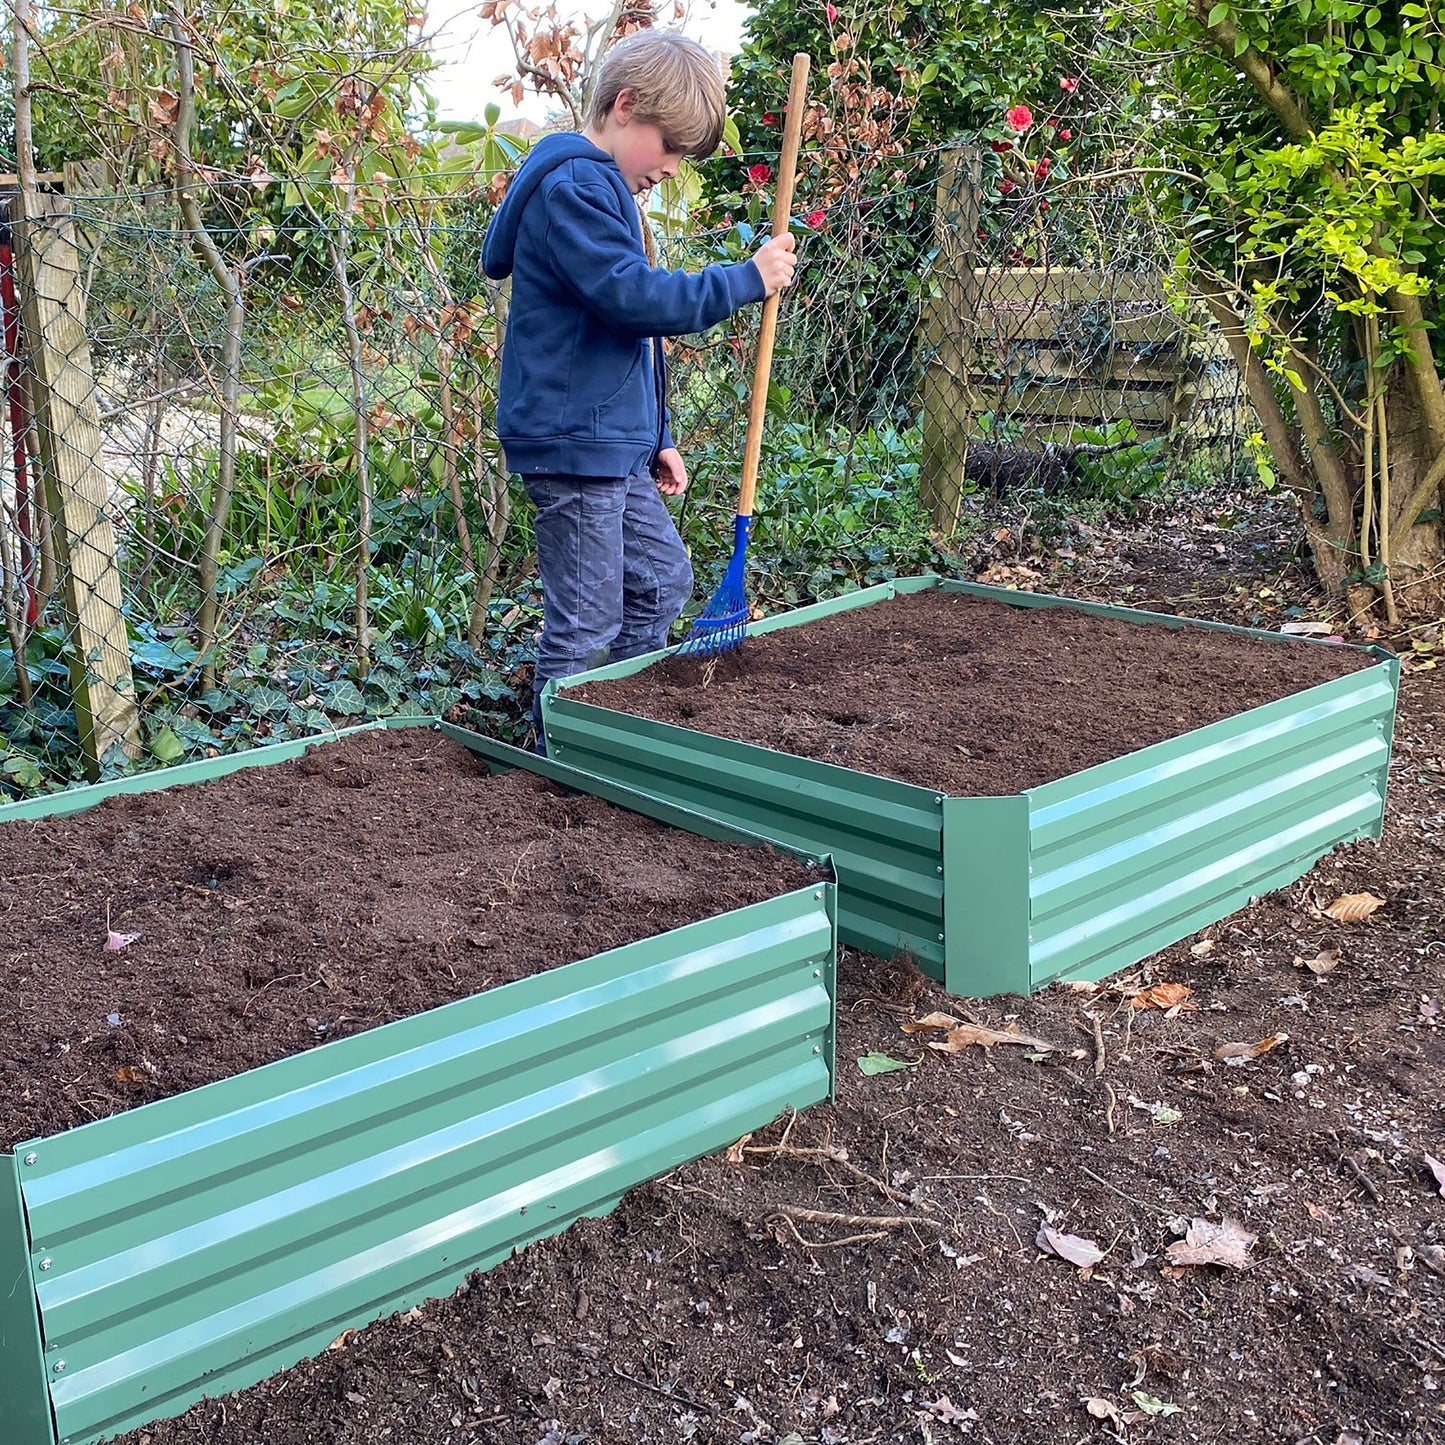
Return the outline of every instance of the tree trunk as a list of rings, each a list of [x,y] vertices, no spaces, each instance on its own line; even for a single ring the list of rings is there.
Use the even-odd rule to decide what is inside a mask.
[[[1388,560],[1395,601],[1402,618],[1437,618],[1445,612],[1445,535],[1440,522],[1438,493],[1424,514],[1426,519],[1399,536],[1399,522],[1411,496],[1427,475],[1435,459],[1430,432],[1413,391],[1402,378],[1390,385],[1385,398],[1385,414],[1388,437],[1388,498],[1381,494],[1382,509],[1387,514],[1392,538]]]

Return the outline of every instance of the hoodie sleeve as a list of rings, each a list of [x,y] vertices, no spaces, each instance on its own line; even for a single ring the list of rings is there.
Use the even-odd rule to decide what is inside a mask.
[[[754,261],[731,265],[712,264],[696,274],[649,267],[627,219],[619,213],[617,196],[609,185],[577,183],[552,187],[546,197],[547,220],[546,245],[554,270],[572,287],[580,302],[617,330],[639,336],[681,335],[706,330],[745,305],[765,299],[765,287]]]

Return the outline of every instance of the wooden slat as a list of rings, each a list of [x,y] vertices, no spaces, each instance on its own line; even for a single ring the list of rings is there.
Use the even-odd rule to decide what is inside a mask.
[[[1173,388],[1155,390],[1081,386],[1034,386],[1007,390],[1003,387],[963,386],[958,389],[958,407],[968,413],[993,412],[996,416],[1072,420],[1086,425],[1098,422],[1126,418],[1136,422],[1163,425],[1170,416]]]
[[[1037,297],[1042,304],[1145,303],[1167,311],[1159,275],[1155,272],[1123,273],[1101,271],[1087,268],[1045,268],[1036,266],[1016,268],[975,268],[974,273],[976,290],[984,307],[996,301],[1010,302],[1023,297]]]
[[[31,392],[58,556],[64,571],[64,594],[69,634],[68,660],[80,740],[91,776],[98,776],[105,752],[117,742],[130,757],[140,753],[140,728],[124,617],[116,543],[108,505],[108,485],[100,463],[102,448],[98,402],[84,320],[84,300],[69,204],[61,195],[21,193],[15,198],[21,221],[13,232],[31,374]]]
[[[1135,383],[1174,386],[1189,374],[1190,364],[1183,355],[1171,360],[1169,353],[1139,362],[1131,351],[1121,350],[1091,358],[1067,349],[1058,350],[1039,348],[1018,348],[1015,354],[1003,357],[983,357],[976,352],[963,362],[972,380],[980,386],[999,381],[1005,376],[1017,381],[1072,382],[1095,385]]]

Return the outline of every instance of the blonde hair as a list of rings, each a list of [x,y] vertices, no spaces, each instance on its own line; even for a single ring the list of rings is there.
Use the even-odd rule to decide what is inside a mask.
[[[671,31],[643,30],[623,39],[608,51],[590,99],[585,123],[598,129],[606,121],[623,89],[631,89],[636,97],[635,117],[660,127],[667,149],[698,158],[710,156],[721,143],[726,117],[724,77],[718,59],[697,42]]]

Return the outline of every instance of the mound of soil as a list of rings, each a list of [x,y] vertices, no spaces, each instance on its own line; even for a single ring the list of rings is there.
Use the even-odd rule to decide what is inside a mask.
[[[421,728],[358,734],[283,764],[247,769],[206,785],[113,799],[88,812],[58,819],[0,825],[0,949],[8,1003],[0,1012],[0,1149],[248,1070],[304,1049],[802,886],[810,880],[806,864],[778,852],[719,843],[680,832],[518,771],[495,777],[462,746]],[[107,952],[107,930],[135,941]]]
[[[755,637],[711,662],[677,656],[622,679],[584,685],[574,696],[601,706],[961,796],[1005,795],[1044,784],[1358,670],[1371,660],[1359,651],[1099,617],[1073,607],[1028,608],[932,589],[832,615],[816,622]]]

